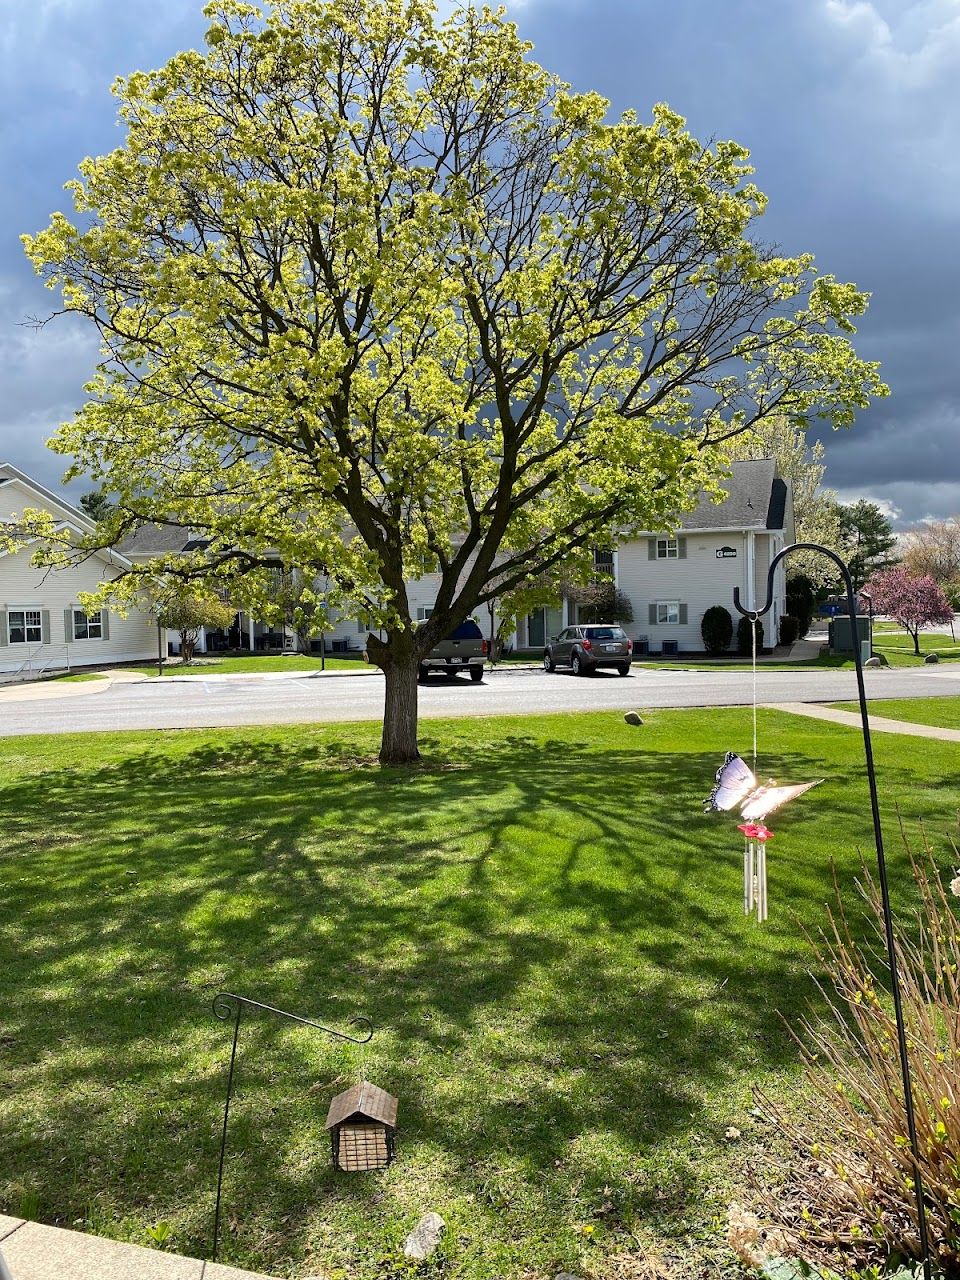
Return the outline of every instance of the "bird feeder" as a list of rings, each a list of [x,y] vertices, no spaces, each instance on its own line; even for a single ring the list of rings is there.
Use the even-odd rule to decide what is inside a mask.
[[[331,1101],[325,1126],[331,1133],[333,1166],[342,1171],[365,1171],[385,1168],[394,1158],[398,1099],[369,1082],[364,1082],[338,1095]]]

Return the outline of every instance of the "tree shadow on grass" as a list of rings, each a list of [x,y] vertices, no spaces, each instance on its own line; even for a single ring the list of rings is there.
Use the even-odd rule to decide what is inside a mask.
[[[244,1023],[228,1185],[228,1258],[278,1271],[307,1256],[320,1219],[345,1223],[342,1251],[358,1274],[375,1273],[385,1233],[423,1207],[423,1196],[486,1226],[504,1257],[522,1261],[525,1238],[561,1233],[610,1193],[617,1203],[610,1225],[644,1215],[652,1193],[644,1165],[658,1152],[674,1156],[678,1211],[702,1198],[706,1173],[678,1155],[692,1134],[716,1133],[715,1098],[794,1067],[795,1053],[775,1011],[793,1015],[813,990],[794,915],[813,928],[830,893],[828,856],[849,873],[868,825],[855,739],[837,733],[831,780],[783,822],[771,853],[772,922],[762,931],[740,915],[740,839],[733,819],[699,814],[719,757],[696,742],[675,753],[588,734],[542,739],[516,730],[490,742],[463,727],[442,739],[426,733],[424,750],[446,760],[413,773],[366,768],[368,735],[328,732],[271,740],[247,734],[189,737],[68,769],[23,775],[3,787],[7,821],[0,857],[5,883],[1,1064],[15,1088],[0,1095],[0,1184],[37,1189],[49,1217],[71,1221],[93,1202],[121,1234],[163,1217],[176,1221],[178,1249],[205,1253],[229,1030],[210,1016],[212,994],[226,987],[343,1028],[358,1011],[372,1017],[378,1035],[362,1052],[258,1017]],[[351,1179],[331,1172],[323,1122],[329,1097],[363,1073],[401,1097],[401,1160],[384,1176]],[[793,751],[775,760],[784,777],[816,777],[811,760]]]

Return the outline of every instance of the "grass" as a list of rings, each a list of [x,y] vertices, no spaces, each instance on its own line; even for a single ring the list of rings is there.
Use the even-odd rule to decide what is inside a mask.
[[[229,1030],[210,1013],[215,992],[232,989],[342,1028],[359,1011],[372,1017],[378,1034],[362,1051],[303,1028],[253,1017],[243,1026],[225,1189],[224,1261],[264,1272],[361,1280],[410,1274],[398,1246],[419,1215],[433,1208],[449,1223],[441,1259],[423,1273],[451,1280],[517,1280],[573,1271],[588,1277],[640,1276],[639,1251],[666,1259],[680,1277],[739,1275],[715,1222],[767,1140],[749,1114],[754,1083],[785,1097],[796,1089],[796,1053],[775,1011],[794,1016],[815,993],[802,929],[822,922],[832,858],[849,886],[869,828],[857,732],[760,710],[763,773],[829,780],[773,824],[770,922],[761,928],[741,916],[740,841],[733,819],[699,812],[724,749],[746,745],[750,719],[744,710],[650,712],[639,731],[608,714],[431,722],[422,731],[428,766],[413,772],[377,769],[375,725],[73,736],[0,740],[0,973],[0,1212],[31,1206],[42,1219],[147,1244],[151,1227],[169,1221],[171,1249],[207,1257]],[[329,1098],[364,1075],[400,1097],[398,1160],[384,1175],[334,1175],[323,1125]],[[886,821],[892,832],[895,800],[936,838],[960,805],[960,746],[917,740],[906,754],[894,738],[875,742]],[[892,895],[901,904],[909,888],[892,839]]]
[[[870,714],[915,723],[960,730],[960,696],[936,698],[871,700],[869,706]],[[859,712],[859,704],[855,702],[840,702],[833,705],[839,709]]]

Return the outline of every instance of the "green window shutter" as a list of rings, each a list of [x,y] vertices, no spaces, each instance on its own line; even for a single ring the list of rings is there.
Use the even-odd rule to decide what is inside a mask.
[[[648,616],[649,624],[656,625],[657,621],[657,608],[656,603],[652,602],[649,605]]]
[[[679,603],[679,623],[684,626],[688,621],[688,607],[686,603]]]
[[[8,644],[7,611],[0,611],[0,647],[6,647]]]
[[[648,539],[648,560],[655,560],[657,552],[656,539]]]
[[[101,612],[101,633],[102,639],[107,640],[109,639],[109,615],[107,610],[103,609]]]
[[[687,539],[681,536],[678,540],[678,559],[687,559]]]
[[[44,645],[49,644],[51,639],[50,626],[50,614],[49,610],[41,610],[41,640]]]
[[[64,610],[64,637],[66,642],[70,643],[74,641],[73,622],[73,610],[68,608]]]

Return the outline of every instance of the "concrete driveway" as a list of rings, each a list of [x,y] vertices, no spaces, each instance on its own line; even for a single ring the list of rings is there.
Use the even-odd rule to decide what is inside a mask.
[[[59,685],[70,694],[58,695],[56,685],[47,686],[41,698],[32,687],[15,687],[0,691],[0,736],[77,732],[214,727],[370,720],[380,720],[383,712],[383,679],[377,672],[323,676],[288,674],[281,676],[210,676],[187,680],[151,679]],[[605,710],[620,712],[632,708],[746,705],[752,701],[752,675],[745,671],[634,670],[629,678],[607,673],[579,679],[567,674],[505,667],[487,673],[482,683],[473,684],[464,677],[432,680],[420,689],[420,713],[425,718]],[[857,697],[853,672],[802,669],[794,671],[758,671],[757,694],[759,702],[833,702]],[[960,695],[960,674],[945,668],[904,673],[889,669],[866,672],[868,697],[876,698]]]

